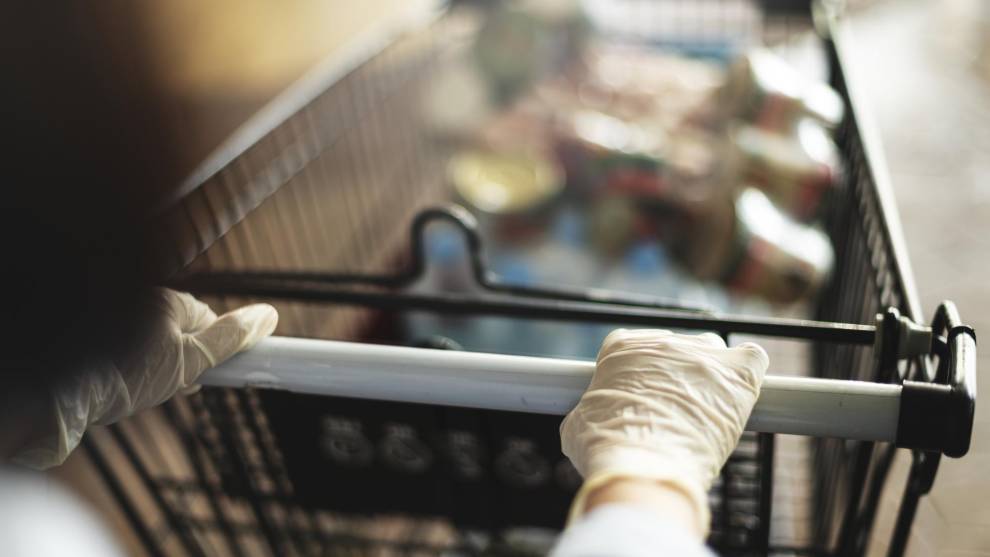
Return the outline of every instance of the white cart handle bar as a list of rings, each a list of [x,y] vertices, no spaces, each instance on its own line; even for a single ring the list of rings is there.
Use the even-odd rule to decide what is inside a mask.
[[[200,383],[207,386],[274,389],[308,394],[474,408],[564,415],[575,405],[589,383],[596,364],[585,361],[402,347],[274,336],[202,375]],[[767,375],[758,400],[746,427],[749,431],[889,442],[897,440],[902,389],[900,385],[853,381]]]

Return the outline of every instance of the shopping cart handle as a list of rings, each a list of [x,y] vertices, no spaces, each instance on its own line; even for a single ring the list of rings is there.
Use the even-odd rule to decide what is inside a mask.
[[[594,371],[594,362],[378,345],[282,337],[272,337],[204,374],[200,380],[203,385],[278,389],[308,394],[562,415],[574,406],[587,387]],[[902,386],[890,384],[768,375],[746,429],[751,431],[891,442],[898,438]]]
[[[937,369],[933,382],[903,381],[901,408],[896,442],[897,446],[942,453],[951,457],[963,457],[969,450],[975,412],[977,355],[975,331],[970,327],[963,325],[954,304],[950,302],[943,302],[938,308],[932,327],[934,335],[931,353],[937,358]]]

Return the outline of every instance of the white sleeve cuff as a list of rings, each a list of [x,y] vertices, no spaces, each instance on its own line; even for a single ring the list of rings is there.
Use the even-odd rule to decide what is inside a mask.
[[[609,504],[597,507],[573,523],[565,530],[554,549],[550,552],[550,557],[645,557],[670,556],[693,557],[715,557],[714,553],[684,529],[658,519],[656,514],[635,505]]]

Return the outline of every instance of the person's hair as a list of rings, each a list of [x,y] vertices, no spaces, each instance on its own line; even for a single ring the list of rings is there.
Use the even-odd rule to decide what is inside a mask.
[[[2,339],[0,343],[0,370],[7,378],[48,378],[60,372],[82,370],[94,358],[105,358],[141,339],[156,320],[151,288],[159,279],[146,271],[157,267],[149,243],[148,215],[179,177],[174,164],[176,143],[165,125],[169,111],[154,81],[155,72],[142,43],[141,24],[132,2],[67,3],[56,8],[45,3],[9,2],[0,7],[0,66],[3,76],[0,92],[0,132],[3,138],[0,172],[0,252]]]

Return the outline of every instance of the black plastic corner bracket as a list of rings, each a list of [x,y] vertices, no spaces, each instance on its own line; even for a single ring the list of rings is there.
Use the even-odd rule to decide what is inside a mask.
[[[933,351],[939,358],[935,383],[903,381],[897,436],[895,442],[898,447],[940,453],[956,458],[964,456],[969,450],[975,413],[976,387],[976,341],[974,329],[958,323],[958,314],[951,303],[945,302],[939,309],[933,328],[938,333],[944,332],[946,336],[933,338]]]
[[[947,419],[952,412],[952,388],[948,385],[911,381],[903,381],[896,444],[899,447],[932,452],[946,452],[946,430],[951,421]]]

